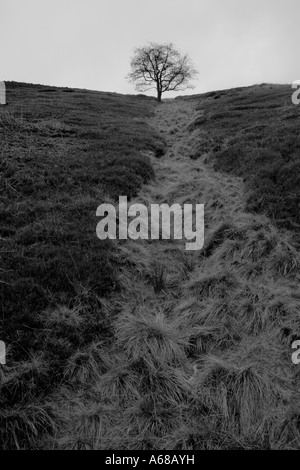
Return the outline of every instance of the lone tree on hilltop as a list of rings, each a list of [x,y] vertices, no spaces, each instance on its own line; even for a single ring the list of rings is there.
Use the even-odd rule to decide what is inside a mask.
[[[156,89],[157,93],[157,100],[161,102],[162,93],[169,91],[175,91],[184,90],[192,87],[189,83],[198,73],[187,54],[183,55],[176,49],[172,43],[164,44],[150,43],[149,45],[135,50],[134,55],[131,61],[131,71],[127,77],[131,82],[135,83],[137,91],[146,91],[152,89]]]

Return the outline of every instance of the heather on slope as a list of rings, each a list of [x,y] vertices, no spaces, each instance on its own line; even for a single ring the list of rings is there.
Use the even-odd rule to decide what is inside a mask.
[[[197,158],[207,152],[214,163],[214,168],[219,171],[224,171],[244,178],[246,182],[247,196],[247,208],[250,212],[263,213],[275,221],[278,226],[299,232],[300,222],[299,215],[300,193],[299,175],[300,163],[300,140],[299,133],[300,111],[299,106],[295,106],[291,100],[292,90],[290,86],[266,84],[257,86],[223,91],[205,95],[198,102],[196,119],[190,124],[189,129],[193,134],[196,146],[192,158]]]

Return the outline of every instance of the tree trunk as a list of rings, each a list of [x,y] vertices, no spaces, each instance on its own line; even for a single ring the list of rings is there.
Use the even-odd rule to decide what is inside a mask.
[[[160,102],[161,102],[161,98],[162,94],[161,87],[160,89],[159,85],[157,85],[157,101]]]

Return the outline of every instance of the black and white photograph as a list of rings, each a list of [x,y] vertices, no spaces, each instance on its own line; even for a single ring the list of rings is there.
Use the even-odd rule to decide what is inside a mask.
[[[0,451],[76,451],[98,451],[100,465],[135,468],[189,464],[198,467],[207,451],[252,451],[300,451],[300,58],[300,0],[51,0],[0,0]]]

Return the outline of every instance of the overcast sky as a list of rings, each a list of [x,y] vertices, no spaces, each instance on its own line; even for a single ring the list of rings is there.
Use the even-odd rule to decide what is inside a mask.
[[[135,93],[133,85],[128,84],[125,77],[130,70],[129,63],[135,47],[143,46],[149,42],[173,42],[178,49],[189,54],[199,71],[195,89],[184,93],[195,93],[265,82],[280,83],[289,83],[300,78],[300,0],[111,0],[0,0],[0,80],[10,80],[124,93]],[[175,97],[176,93],[166,93],[164,97]]]

